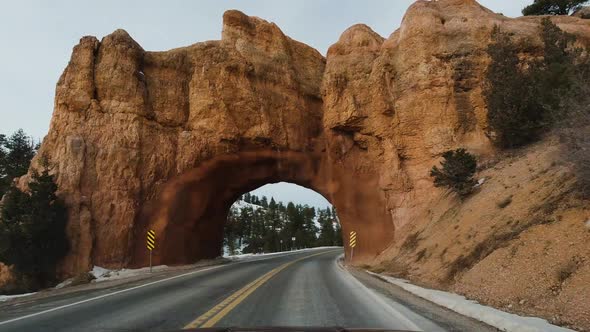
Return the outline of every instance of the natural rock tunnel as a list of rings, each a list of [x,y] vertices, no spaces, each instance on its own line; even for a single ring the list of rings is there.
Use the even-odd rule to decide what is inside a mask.
[[[146,229],[157,230],[160,245],[155,263],[183,263],[217,254],[227,209],[238,196],[265,183],[289,181],[318,191],[337,208],[344,234],[354,228],[359,238],[355,262],[371,261],[398,239],[401,230],[416,220],[430,220],[430,206],[441,199],[442,192],[434,187],[427,173],[444,151],[461,146],[480,156],[494,153],[487,135],[486,110],[482,90],[490,32],[496,24],[526,42],[525,54],[538,48],[538,18],[511,19],[494,13],[472,0],[418,1],[409,8],[399,29],[385,39],[364,25],[356,25],[345,31],[324,57],[318,51],[284,35],[275,24],[234,11],[224,13],[221,40],[204,42],[163,52],[146,51],[123,30],[118,30],[99,41],[94,37],[83,37],[72,53],[71,60],[58,82],[51,126],[38,154],[50,158],[61,194],[69,208],[68,234],[72,250],[61,265],[64,275],[87,270],[92,265],[119,267],[145,264],[148,255],[143,243]],[[557,17],[552,19],[566,31],[583,36],[588,26],[581,19]]]
[[[363,185],[356,184],[357,179],[346,178],[336,181],[330,173],[333,169],[326,164],[327,160],[321,154],[270,150],[259,150],[220,156],[172,180],[165,186],[159,199],[144,207],[143,216],[136,227],[134,259],[133,264],[141,266],[147,264],[147,258],[144,238],[148,229],[153,229],[156,233],[162,235],[158,240],[159,248],[154,251],[154,263],[183,264],[193,262],[199,258],[212,258],[219,255],[222,243],[223,228],[230,206],[241,195],[265,184],[286,181],[310,188],[322,194],[331,202],[340,202],[339,216],[344,230],[361,228],[359,245],[356,249],[361,255],[372,257],[383,249],[380,243],[386,243],[391,238],[393,229],[382,224],[383,217],[371,202],[375,200],[371,191],[363,190]],[[340,191],[349,193],[351,197],[339,195]],[[359,220],[363,220],[363,225],[359,225]]]
[[[135,266],[146,264],[145,231],[155,229],[158,239],[154,262],[164,264],[185,263],[218,255],[223,225],[230,205],[239,195],[267,183],[286,181],[296,183],[320,192],[338,209],[343,231],[353,228],[360,234],[355,260],[372,259],[384,249],[393,237],[394,228],[374,162],[371,158],[362,160],[368,147],[376,142],[375,138],[357,134],[363,123],[354,116],[341,120],[337,114],[327,118],[323,94],[331,94],[329,87],[321,90],[327,61],[317,51],[285,36],[276,25],[230,10],[224,16],[222,40],[205,42],[165,52],[145,52],[125,31],[119,30],[99,41],[93,37],[84,37],[74,49],[71,60],[58,83],[55,108],[50,131],[40,150],[53,161],[61,193],[69,206],[70,218],[67,230],[73,250],[63,263],[64,274],[83,271],[93,264],[104,266]]]

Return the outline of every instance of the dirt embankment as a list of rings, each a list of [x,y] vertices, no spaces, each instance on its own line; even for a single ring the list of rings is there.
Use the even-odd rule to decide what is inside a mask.
[[[382,262],[373,269],[408,278],[416,283],[430,287],[449,290],[510,312],[543,317],[553,323],[585,331],[590,331],[590,308],[587,303],[590,298],[590,205],[573,194],[574,175],[568,165],[560,161],[560,147],[556,139],[548,139],[531,147],[489,160],[482,161],[477,177],[486,181],[471,197],[462,202],[450,194],[433,203],[420,222],[408,225],[397,234],[400,241],[381,256]]]

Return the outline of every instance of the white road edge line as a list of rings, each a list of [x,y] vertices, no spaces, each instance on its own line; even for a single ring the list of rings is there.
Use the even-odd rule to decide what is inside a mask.
[[[345,268],[343,268],[345,274],[356,284],[368,294],[372,297],[374,301],[378,303],[382,308],[385,311],[389,312],[392,316],[405,323],[407,327],[413,329],[413,331],[423,331],[421,328],[395,308],[388,303],[377,293],[365,285],[357,279]],[[333,263],[340,267],[340,265],[338,262],[340,258],[344,256],[344,254],[337,256]]]
[[[102,295],[92,298],[80,301],[57,307],[31,314],[19,317],[0,322],[0,326],[4,325],[25,319],[41,315],[55,311],[78,305],[89,302],[108,297],[141,288],[175,279],[194,274],[212,270],[231,265],[264,260],[280,257],[286,256],[290,256],[297,253],[287,253],[283,255],[278,255],[266,258],[262,258],[248,261],[248,260],[241,261],[231,264],[223,264],[216,266],[200,270],[194,271],[160,280],[137,286]]]
[[[194,274],[211,270],[225,266],[227,265],[220,265],[205,269],[194,271],[180,275],[156,281],[126,289],[120,290],[115,292],[102,295],[92,298],[80,301],[57,307],[35,313],[12,319],[0,322],[0,325],[3,325],[21,320],[45,314],[51,312],[63,309],[85,303],[108,297],[122,293],[145,287],[163,282]]]

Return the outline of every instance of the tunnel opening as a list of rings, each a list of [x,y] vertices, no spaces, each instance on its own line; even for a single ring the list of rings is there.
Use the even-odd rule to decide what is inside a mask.
[[[355,262],[365,262],[376,257],[393,237],[393,225],[389,220],[389,213],[380,202],[384,198],[373,189],[378,186],[373,174],[358,174],[354,177],[349,176],[347,169],[337,166],[322,153],[291,151],[280,151],[275,149],[239,152],[220,156],[202,163],[196,167],[168,181],[161,190],[157,198],[143,205],[141,214],[135,222],[133,236],[130,242],[131,256],[129,266],[145,266],[149,264],[150,253],[146,250],[145,237],[148,230],[155,231],[157,247],[151,252],[153,264],[179,265],[190,264],[202,259],[212,259],[221,256],[224,239],[224,229],[231,206],[243,195],[267,184],[287,182],[312,190],[324,197],[336,209],[343,234],[355,231],[359,234],[354,257]],[[255,245],[252,250],[263,251],[265,246]],[[300,247],[305,244],[295,240],[294,247]],[[269,247],[267,243],[267,250],[276,250],[276,245]],[[347,253],[348,241],[342,241]],[[283,244],[286,249],[288,244],[283,238]]]
[[[335,208],[323,196],[312,190],[291,183],[281,182],[264,186],[240,196],[233,204],[229,210],[224,228],[223,246],[222,255],[227,256],[246,254],[256,254],[280,252],[301,249],[320,247],[343,246],[342,233],[340,224]]]

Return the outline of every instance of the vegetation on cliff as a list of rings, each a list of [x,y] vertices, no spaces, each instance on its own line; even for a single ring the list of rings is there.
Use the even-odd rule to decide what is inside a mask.
[[[588,297],[587,287],[589,276],[587,267],[588,247],[580,244],[588,242],[588,199],[590,194],[590,64],[587,49],[579,49],[588,43],[583,35],[562,23],[568,18],[534,18],[528,22],[539,22],[537,34],[524,37],[506,24],[493,29],[487,51],[490,61],[485,73],[484,98],[487,107],[487,135],[498,149],[494,157],[482,156],[482,164],[478,169],[478,178],[485,179],[485,184],[468,200],[443,199],[430,207],[426,217],[407,228],[405,238],[390,255],[394,259],[378,267],[405,278],[431,284],[435,287],[448,288],[480,302],[509,309],[514,312],[545,317],[555,324],[585,329],[590,325],[584,310],[578,308]],[[533,292],[524,286],[534,279],[537,286]],[[559,27],[580,36],[579,40]],[[530,269],[531,264],[543,267],[539,269]]]
[[[533,84],[535,80],[533,70],[522,70],[518,53],[519,47],[511,40],[510,35],[496,26],[493,30],[491,35],[492,41],[487,50],[491,60],[486,73],[486,82],[484,94],[488,110],[487,117],[490,130],[490,137],[497,146],[503,148],[514,148],[537,140],[545,127],[544,109],[539,96],[541,91]]]
[[[513,42],[508,33],[501,31],[500,27],[495,27],[492,33],[492,42],[488,48],[488,53],[491,59],[486,75],[487,81],[484,94],[488,108],[488,120],[491,138],[499,148],[514,148],[536,141],[545,133],[557,128],[565,143],[564,158],[573,163],[579,182],[578,188],[585,194],[589,193],[590,151],[588,140],[590,111],[588,89],[590,81],[590,62],[588,56],[575,46],[575,38],[555,25],[548,17],[541,21],[540,36],[543,42],[542,59],[523,62],[519,57],[517,45]]]
[[[544,133],[553,128],[555,124],[569,114],[569,109],[563,106],[568,99],[578,97],[575,89],[580,79],[580,71],[587,63],[572,46],[575,39],[555,25],[548,17],[541,21],[540,37],[543,41],[542,59],[538,60],[524,61],[519,57],[519,46],[512,41],[510,35],[496,26],[492,33],[492,42],[487,49],[491,60],[486,75],[485,97],[488,108],[488,119],[492,138],[498,147],[509,148],[517,147],[537,140]]]
[[[459,149],[452,151],[448,151],[443,154],[443,159],[440,170],[437,166],[433,167],[429,175],[434,178],[434,183],[436,187],[446,187],[456,193],[461,197],[465,197],[471,193],[475,185],[475,181],[473,178],[477,168],[477,162],[475,157],[464,149]]]

